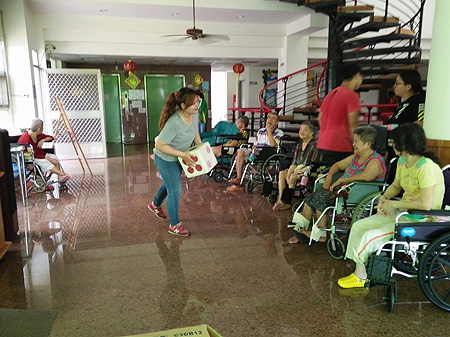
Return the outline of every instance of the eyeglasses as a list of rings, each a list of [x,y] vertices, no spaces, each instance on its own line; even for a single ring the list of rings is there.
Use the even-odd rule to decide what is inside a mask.
[[[406,85],[405,84],[404,82],[395,82],[394,86],[402,85]]]

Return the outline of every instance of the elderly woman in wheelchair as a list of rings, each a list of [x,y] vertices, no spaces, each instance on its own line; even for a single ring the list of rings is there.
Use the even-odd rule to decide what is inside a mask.
[[[326,214],[326,210],[334,200],[335,190],[340,189],[341,185],[346,185],[358,181],[364,181],[368,182],[373,181],[384,181],[386,173],[386,165],[383,157],[373,149],[376,142],[377,131],[372,126],[360,126],[354,130],[354,140],[353,142],[354,154],[334,164],[331,168],[321,188],[306,197],[304,202],[302,214],[293,215],[297,218],[295,230],[316,241],[324,242],[327,241],[326,232],[321,230],[326,228],[328,218]],[[318,223],[313,227],[313,231],[308,231],[309,226],[315,210]],[[289,239],[289,243],[300,243],[301,237],[294,232],[295,236]],[[342,171],[344,172],[337,180],[333,181]]]
[[[380,198],[376,207],[379,213],[354,223],[351,229],[346,254],[346,258],[353,260],[355,264],[354,272],[349,275],[338,280],[338,285],[343,288],[360,288],[366,286],[367,276],[366,268],[370,255],[385,243],[392,239],[397,215],[404,210],[440,210],[445,190],[443,175],[440,168],[438,160],[434,154],[426,151],[426,136],[421,126],[415,123],[409,123],[399,126],[392,134],[395,152],[399,157],[395,179]],[[406,222],[427,221],[427,218],[407,217],[400,217],[398,222]],[[394,200],[402,191],[404,192],[401,200]]]
[[[317,148],[317,143],[314,137],[315,127],[311,122],[306,121],[301,124],[299,131],[300,142],[296,146],[292,162],[288,169],[283,170],[279,172],[278,183],[278,197],[273,209],[275,211],[283,211],[291,208],[290,204],[291,204],[297,182],[301,180],[303,177],[307,178],[311,171],[311,167],[312,163],[319,161],[319,151]],[[306,180],[308,179],[303,179],[302,182]]]

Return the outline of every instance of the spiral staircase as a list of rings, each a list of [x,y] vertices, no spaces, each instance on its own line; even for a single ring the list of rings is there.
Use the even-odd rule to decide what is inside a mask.
[[[367,122],[371,122],[370,112],[377,112],[378,121],[382,121],[384,113],[386,118],[395,109],[395,104],[389,104],[389,92],[392,88],[398,73],[406,69],[414,69],[421,60],[421,35],[422,19],[425,0],[369,0],[365,1],[349,0],[278,0],[310,8],[329,17],[327,60],[283,77],[265,87],[260,94],[261,112],[260,125],[264,125],[264,116],[268,112],[276,110],[282,117],[281,127],[295,142],[299,119],[295,115],[300,114],[314,120],[318,113],[321,101],[326,94],[340,84],[338,80],[341,67],[347,63],[356,63],[361,66],[364,79],[360,91],[378,90],[378,104],[363,106]],[[277,88],[276,99],[270,98],[277,103],[269,107],[266,93],[272,88]],[[252,115],[256,112],[252,107]]]

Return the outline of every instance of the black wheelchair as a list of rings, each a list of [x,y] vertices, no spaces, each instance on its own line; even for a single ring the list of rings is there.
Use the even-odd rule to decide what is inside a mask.
[[[395,303],[397,299],[397,282],[393,276],[397,274],[410,278],[417,278],[420,287],[424,294],[430,302],[442,309],[450,312],[450,211],[445,209],[450,205],[450,165],[443,168],[446,190],[442,210],[421,211],[413,210],[403,212],[397,215],[393,240],[382,245],[375,254],[370,257],[367,268],[368,276],[368,287],[379,285],[384,286],[384,299],[387,304],[389,312],[393,312]],[[400,218],[405,216],[415,219],[433,217],[431,222],[400,222]]]
[[[246,193],[251,193],[256,187],[261,187],[261,194],[268,198],[269,202],[274,203],[276,200],[276,195],[278,180],[278,176],[279,172],[288,166],[290,161],[289,157],[281,147],[277,146],[278,147],[264,147],[258,148],[258,154],[255,156],[253,161],[248,161],[244,166],[240,184],[244,185]],[[227,179],[231,179],[236,162],[234,159]],[[250,144],[246,144],[242,145],[250,147]]]
[[[227,146],[226,143],[231,140],[244,140],[246,141],[249,140],[239,135],[223,134],[218,134],[215,139],[215,146],[221,146],[221,155],[217,159],[218,163],[210,173],[213,178],[215,182],[220,183],[226,181],[231,174],[233,167],[234,159],[238,149],[239,149],[239,146]]]

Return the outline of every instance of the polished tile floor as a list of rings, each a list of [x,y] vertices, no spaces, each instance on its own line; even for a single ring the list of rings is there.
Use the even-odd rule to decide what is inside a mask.
[[[94,174],[83,176],[78,161],[63,162],[66,172],[75,173],[65,188],[30,196],[28,207],[23,207],[18,196],[18,214],[21,236],[0,262],[0,307],[34,310],[53,310],[57,312],[50,336],[61,337],[123,336],[207,323],[225,337],[352,336],[450,336],[449,314],[429,303],[415,281],[398,277],[399,293],[394,313],[389,314],[383,298],[383,287],[375,287],[368,291],[340,290],[336,283],[337,279],[348,274],[353,266],[349,262],[332,259],[327,253],[325,244],[293,245],[287,242],[292,233],[284,224],[293,217],[290,211],[273,212],[268,202],[256,191],[250,194],[243,192],[230,193],[226,191],[227,183],[217,183],[205,176],[183,181],[183,191],[180,207],[180,217],[192,234],[190,238],[180,238],[167,235],[168,220],[160,220],[147,210],[147,203],[151,201],[160,183],[147,146],[127,146],[115,150],[116,156],[88,161]]]

